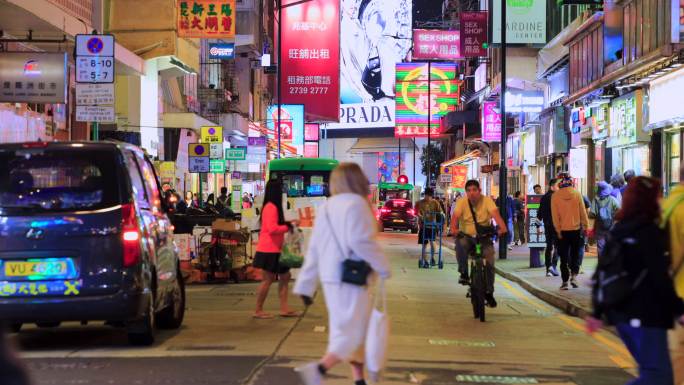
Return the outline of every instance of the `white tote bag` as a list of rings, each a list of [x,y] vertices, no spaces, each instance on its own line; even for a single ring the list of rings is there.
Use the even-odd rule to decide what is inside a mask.
[[[368,326],[365,347],[366,364],[371,382],[378,382],[381,370],[386,366],[389,337],[389,319],[387,314],[386,297],[385,281],[381,280],[376,293],[373,307]],[[381,300],[382,302],[382,309],[377,308]]]

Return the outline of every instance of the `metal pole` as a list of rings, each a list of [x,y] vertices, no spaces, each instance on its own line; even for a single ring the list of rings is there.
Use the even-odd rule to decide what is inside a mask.
[[[401,155],[401,137],[399,137],[399,145],[398,162],[398,167],[399,169],[398,172],[400,176],[402,174],[401,169],[401,164],[402,160]]]
[[[99,141],[99,126],[98,122],[93,122],[92,127],[93,128],[92,139],[94,141]]]
[[[431,177],[431,162],[430,158],[431,142],[431,62],[428,62],[428,72],[427,76],[428,90],[428,118],[427,145],[426,149],[427,149],[426,157],[427,161],[427,187],[430,187]]]
[[[282,22],[282,0],[277,0],[278,12],[278,51],[277,78],[278,82],[277,87],[277,96],[278,100],[277,109],[277,159],[280,159],[281,155],[281,114],[282,92]]]
[[[415,137],[412,141],[413,147],[413,184],[415,188],[416,182],[416,146]]]
[[[500,193],[500,211],[506,225],[508,224],[506,201],[507,201],[507,180],[506,157],[506,142],[507,138],[506,131],[506,117],[505,104],[506,82],[506,0],[501,0],[501,89],[500,93],[501,133],[500,164],[500,173],[499,177]],[[507,242],[503,239],[499,239],[499,259],[507,259]],[[514,229],[508,229],[509,233]]]

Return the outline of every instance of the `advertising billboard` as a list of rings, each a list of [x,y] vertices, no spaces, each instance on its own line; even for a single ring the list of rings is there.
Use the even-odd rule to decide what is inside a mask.
[[[497,111],[498,105],[498,101],[486,101],[482,103],[482,141],[487,142],[501,142],[501,114]]]
[[[298,145],[303,145],[304,141],[304,118],[305,114],[303,105],[282,104],[281,107],[281,141],[287,144]],[[267,126],[269,130],[273,130],[275,135],[277,135],[277,131],[276,127],[278,119],[278,105],[270,105],[267,111]]]
[[[0,102],[47,103],[65,103],[67,98],[67,76],[68,61],[66,53],[18,52],[2,52],[0,56]]]
[[[407,57],[411,48],[412,26],[412,0],[341,0],[340,59],[340,94],[339,123],[327,124],[325,128],[361,128],[394,127],[395,65],[404,61]]]
[[[430,117],[430,135],[442,135],[441,118],[451,111],[455,111],[459,99],[461,82],[456,80],[456,65],[452,63],[422,63],[414,62],[397,64],[396,71],[397,78],[396,85],[396,120],[395,137],[402,137],[428,136],[428,113]]]
[[[339,118],[340,88],[340,33],[339,0],[314,0],[309,2],[288,6],[282,10],[283,24],[282,49],[282,75],[280,80],[282,88],[282,99],[285,104],[305,104],[306,120],[314,122],[337,122]]]
[[[416,60],[453,60],[462,58],[461,51],[460,31],[436,30],[415,29],[413,32],[413,45],[412,58]]]
[[[236,7],[236,0],[177,0],[177,28],[179,37],[194,38],[215,38],[230,39],[235,37],[235,28],[237,12]]]
[[[506,34],[506,40],[507,44],[546,44],[546,12],[547,2],[544,0],[506,0],[507,7],[506,22],[507,27]],[[492,42],[496,44],[501,44],[501,1],[493,1],[493,16],[492,23],[493,37]]]
[[[488,13],[486,12],[463,12],[460,16],[460,32],[462,48],[461,51],[464,57],[476,57],[487,56]]]

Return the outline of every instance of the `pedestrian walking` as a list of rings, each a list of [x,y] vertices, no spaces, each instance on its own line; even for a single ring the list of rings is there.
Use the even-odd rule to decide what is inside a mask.
[[[579,259],[580,255],[580,247],[583,247],[582,242],[581,232],[588,228],[588,222],[587,211],[581,194],[573,188],[573,182],[571,176],[566,173],[562,173],[559,177],[559,190],[553,194],[551,199],[552,217],[556,233],[558,237],[559,252],[561,263],[561,274],[563,282],[560,289],[563,290],[568,290],[568,280],[574,289],[578,287],[576,277],[579,273],[580,267]]]
[[[507,217],[506,221],[507,229],[509,230],[505,238],[507,242],[509,250],[512,250],[512,246],[514,243],[514,237],[515,229],[514,225],[515,219],[514,221],[515,213],[515,203],[514,199],[511,195],[507,195],[506,198],[505,205],[507,212]]]
[[[538,184],[535,184],[533,187],[533,191],[535,195],[542,195],[543,193],[542,186]]]
[[[292,229],[293,224],[284,220],[284,214],[282,204],[282,185],[277,179],[271,179],[267,183],[260,220],[261,226],[253,266],[263,270],[263,277],[257,293],[256,309],[253,317],[257,319],[270,319],[275,317],[271,314],[264,312],[263,307],[271,285],[278,278],[278,290],[280,302],[280,317],[295,317],[299,315],[297,312],[290,310],[288,303],[288,296],[289,282],[291,278],[290,268],[280,265],[279,261],[283,246],[285,233]]]
[[[579,274],[584,274],[582,267],[585,254],[588,250],[589,245],[587,232],[588,228],[584,228],[580,233],[580,247],[579,252],[578,263],[580,270]],[[585,209],[587,216],[589,215],[591,206],[591,202],[586,195],[582,195],[583,200]]]
[[[548,190],[541,199],[539,208],[537,214],[537,219],[542,221],[544,225],[545,240],[546,244],[545,253],[546,276],[560,276],[557,269],[559,257],[558,248],[558,237],[554,227],[551,206],[551,199],[553,194],[558,188],[558,180],[554,178],[550,180]]]
[[[611,194],[613,189],[611,185],[601,180],[597,185],[597,195],[592,203],[590,211],[589,217],[594,220],[594,236],[596,240],[598,255],[602,255],[608,234],[614,223],[615,217],[620,207],[616,199]]]
[[[625,185],[624,176],[621,174],[613,174],[610,179],[610,183],[613,188],[611,194],[618,202],[621,206],[623,188]]]
[[[516,191],[514,195],[513,205],[514,205],[514,219],[515,245],[521,245],[525,243],[525,207],[522,195],[520,191]]]
[[[671,270],[674,281],[675,289],[680,298],[684,298],[684,163],[682,163],[679,172],[679,184],[673,187],[668,197],[662,202],[662,215],[661,226],[666,232],[669,242],[669,252],[671,260]],[[675,384],[680,384],[684,383],[684,329],[680,324],[671,334],[672,347],[671,348],[675,380]]]
[[[624,184],[621,189],[621,194],[624,194],[624,192],[630,180],[636,176],[635,170],[629,169],[623,173]]]
[[[438,221],[443,214],[441,206],[437,200],[433,198],[434,192],[433,188],[426,188],[423,199],[416,203],[416,212],[419,221],[418,244],[422,244],[422,263],[423,267],[428,268],[435,265],[435,261],[434,257],[435,251],[435,239],[439,229],[433,225],[425,223],[434,223]],[[425,251],[428,244],[430,244],[430,262],[427,259]]]
[[[228,190],[226,186],[222,187],[221,187],[219,196],[217,199],[217,205],[221,205],[221,208],[225,208],[230,207],[230,202],[228,194]]]
[[[377,238],[377,224],[368,197],[370,193],[368,180],[359,166],[353,163],[342,163],[331,172],[330,185],[332,195],[325,204],[318,208],[310,244],[303,267],[295,284],[294,293],[303,297],[305,305],[311,305],[319,280],[321,283],[328,313],[329,331],[329,340],[326,354],[317,362],[310,363],[296,369],[305,385],[320,385],[328,371],[341,362],[350,362],[355,385],[365,385],[364,366],[364,346],[372,304],[369,288],[379,277],[387,280],[390,276],[389,258],[383,253]],[[362,278],[355,283],[350,283],[348,267],[350,259],[371,269],[366,281]]]
[[[609,233],[609,239],[605,247],[604,260],[599,263],[593,298],[593,315],[587,319],[587,330],[592,333],[602,326],[602,319],[615,326],[622,340],[638,365],[640,377],[628,383],[635,385],[673,385],[673,373],[668,346],[667,330],[673,328],[675,319],[684,320],[684,302],[676,294],[670,272],[669,260],[666,254],[666,233],[657,225],[661,215],[658,201],[661,195],[661,183],[656,179],[640,176],[631,179],[623,197],[623,205],[617,215],[617,222]],[[624,283],[620,289],[608,289],[615,281],[607,278],[619,275],[626,278],[616,278]]]

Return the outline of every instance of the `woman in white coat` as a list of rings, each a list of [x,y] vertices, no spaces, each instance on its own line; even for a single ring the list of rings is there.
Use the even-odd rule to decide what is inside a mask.
[[[329,317],[329,342],[326,354],[318,361],[296,368],[305,385],[320,385],[326,372],[339,363],[346,361],[351,364],[355,385],[365,385],[364,374],[364,345],[372,304],[368,286],[359,286],[342,282],[343,262],[348,259],[362,260],[368,263],[372,269],[369,284],[378,276],[386,280],[390,275],[389,260],[384,254],[376,238],[378,226],[368,198],[370,194],[368,180],[359,166],[353,163],[342,163],[331,173],[330,188],[332,196],[325,204],[318,208],[310,244],[303,267],[297,279],[293,292],[302,297],[306,305],[310,305],[319,281],[321,282]]]

